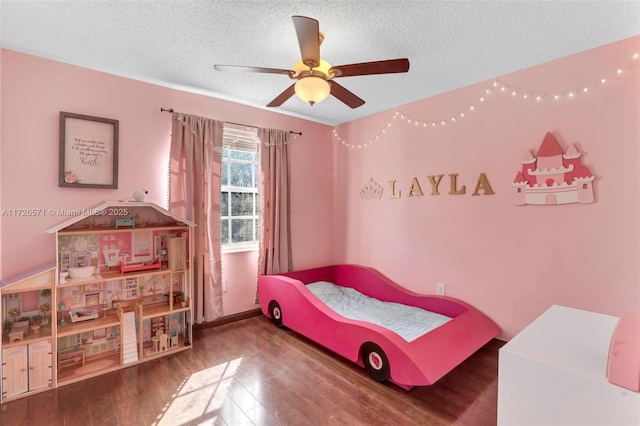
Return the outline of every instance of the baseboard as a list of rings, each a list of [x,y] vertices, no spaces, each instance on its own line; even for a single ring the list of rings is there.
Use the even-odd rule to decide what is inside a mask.
[[[196,331],[202,330],[215,327],[234,322],[258,316],[262,314],[261,308],[255,308],[255,309],[226,316],[224,316],[213,321],[197,324],[193,324],[193,330]]]

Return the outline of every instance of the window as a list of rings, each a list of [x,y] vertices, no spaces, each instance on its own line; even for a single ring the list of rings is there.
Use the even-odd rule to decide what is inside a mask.
[[[225,127],[221,167],[221,243],[225,251],[252,249],[257,248],[259,236],[259,204],[258,183],[259,177],[257,145],[257,137],[255,132]]]

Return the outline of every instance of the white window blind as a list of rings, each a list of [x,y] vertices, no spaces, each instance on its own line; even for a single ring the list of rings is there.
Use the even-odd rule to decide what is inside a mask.
[[[221,237],[222,247],[225,252],[234,251],[257,249],[259,234],[259,173],[258,148],[259,140],[255,129],[247,130],[225,125],[224,132],[221,171]]]

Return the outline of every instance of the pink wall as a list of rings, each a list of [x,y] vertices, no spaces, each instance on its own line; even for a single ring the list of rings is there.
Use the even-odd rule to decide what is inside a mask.
[[[2,258],[2,243],[1,245],[2,237],[2,228],[3,230],[2,221],[2,216],[0,216],[0,280],[2,276],[3,265]],[[2,188],[1,160],[3,157],[2,151],[3,141],[2,137],[2,133],[0,130],[0,188]],[[2,50],[0,50],[0,99],[2,99],[2,85],[1,83],[3,79],[2,76]],[[0,101],[0,129],[2,129],[2,106],[3,102]],[[3,192],[0,189],[0,213],[2,210],[3,206],[1,193]]]
[[[562,101],[525,102],[494,94],[468,118],[449,126],[425,130],[395,119],[381,140],[366,148],[350,149],[331,138],[331,128],[292,117],[123,78],[5,50],[1,50],[0,208],[83,208],[107,199],[127,199],[135,188],[147,187],[150,201],[166,204],[166,161],[170,130],[169,115],[158,111],[161,106],[218,119],[304,132],[292,146],[292,208],[294,259],[296,269],[346,261],[372,266],[404,286],[421,293],[435,293],[436,282],[447,283],[447,294],[471,302],[497,321],[503,330],[502,338],[510,338],[553,303],[615,315],[640,305],[640,186],[639,65],[597,89],[593,85],[619,65],[629,65],[631,54],[638,51],[639,37],[502,77],[510,85],[552,91],[593,86],[588,95]],[[120,190],[86,190],[57,187],[58,114],[60,110],[120,119]],[[596,178],[596,203],[591,205],[514,206],[511,183],[526,150],[536,151],[546,132],[552,131],[563,148],[575,142]],[[17,218],[0,216],[0,280],[53,260],[54,241],[44,230],[66,217]],[[421,120],[446,119],[477,102],[488,82],[483,83],[400,107],[403,112]],[[252,308],[253,290],[247,267],[255,253],[225,254],[223,262],[230,289],[225,296],[225,316]],[[340,137],[358,145],[376,136],[393,114],[393,110],[337,127]],[[459,173],[459,183],[467,186],[467,195],[448,196],[448,180],[440,184],[441,195],[431,196],[427,175]],[[385,193],[381,200],[360,200],[357,190],[371,177],[383,185]],[[471,197],[479,172],[485,172],[496,195]],[[425,196],[407,197],[413,177],[418,178]],[[389,200],[388,180],[395,179],[403,197]]]
[[[254,303],[256,294],[256,276],[258,257],[257,251],[244,251],[242,252],[223,253],[222,257],[223,269],[224,273],[222,278],[227,281],[227,291],[223,293],[223,310],[226,315],[243,312],[259,307]]]
[[[317,229],[331,229],[332,198],[330,192],[309,190],[331,186],[331,147],[326,142],[330,137],[330,127],[304,120],[195,94],[183,92],[2,49],[1,76],[2,139],[0,165],[0,206],[5,209],[24,208],[79,209],[95,205],[104,200],[129,199],[135,189],[146,188],[150,191],[147,200],[166,206],[166,183],[170,129],[170,114],[160,112],[160,107],[171,107],[177,111],[259,126],[294,130],[304,132],[292,145],[292,216],[294,265],[299,268],[331,263],[332,258],[330,234],[326,232],[315,233]],[[119,190],[58,188],[59,110],[120,120]],[[0,280],[53,260],[55,245],[53,236],[44,232],[48,228],[69,218],[50,216],[32,218],[0,216]],[[312,240],[307,237],[310,233],[317,234]],[[233,277],[235,271],[229,270],[226,274]],[[253,300],[255,290],[247,298]]]
[[[336,172],[334,209],[337,246],[344,244],[344,261],[373,266],[405,287],[421,293],[435,293],[437,281],[447,284],[447,295],[463,299],[484,311],[502,327],[502,338],[510,338],[550,306],[558,304],[619,316],[623,311],[640,308],[640,86],[640,59],[630,59],[639,50],[640,36],[501,77],[510,86],[550,91],[590,87],[588,94],[565,100],[524,101],[507,95],[492,95],[470,115],[441,127],[424,129],[392,117],[392,110],[337,127],[339,137],[354,146],[374,138],[390,118],[393,123],[381,140],[365,148],[348,148],[334,139]],[[514,206],[511,184],[527,149],[535,153],[548,130],[553,133],[564,150],[573,142],[583,154],[583,161],[595,175],[596,203],[553,206]],[[482,83],[400,107],[401,112],[424,121],[450,119],[478,101],[491,81]],[[448,195],[448,179],[441,184],[441,195],[431,196],[427,175],[458,173],[460,183],[466,185],[467,195]],[[357,191],[371,177],[384,187],[382,200],[361,200]],[[496,195],[471,196],[480,172],[485,172]],[[425,196],[407,197],[413,177],[417,177]],[[390,200],[389,181],[395,179],[403,197]],[[613,76],[618,66],[632,66],[620,76]],[[598,83],[603,76],[612,77],[602,88]]]

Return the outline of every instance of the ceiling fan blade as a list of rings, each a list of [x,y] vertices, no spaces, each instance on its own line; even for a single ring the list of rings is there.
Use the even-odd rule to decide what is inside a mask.
[[[218,71],[238,71],[242,72],[265,73],[282,74],[291,76],[295,74],[295,71],[291,70],[281,69],[268,68],[245,66],[227,65],[223,65],[215,64],[214,69]]]
[[[366,75],[396,73],[403,73],[408,71],[410,66],[409,61],[406,57],[401,59],[397,59],[359,63],[336,66],[332,67],[329,72],[334,71],[336,72],[335,78],[340,77],[344,77]]]
[[[281,105],[287,100],[295,94],[295,83],[294,83],[270,102],[267,106],[268,107],[277,107]]]
[[[301,53],[302,62],[308,65],[312,61],[314,67],[320,64],[320,41],[319,22],[312,18],[301,16],[292,16],[293,23],[296,31]]]
[[[360,98],[350,91],[334,81],[330,81],[331,89],[330,93],[335,97],[353,109],[357,108],[363,105],[366,102]]]

